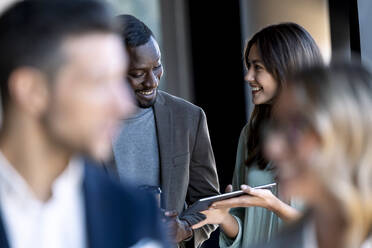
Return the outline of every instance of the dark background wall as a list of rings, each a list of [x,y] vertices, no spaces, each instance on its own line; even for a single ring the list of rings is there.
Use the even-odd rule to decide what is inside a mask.
[[[236,151],[239,135],[246,121],[244,86],[244,73],[243,71],[239,8],[239,1],[220,1],[211,1],[189,0],[188,5],[189,15],[193,78],[194,98],[194,103],[203,108],[206,113],[213,148],[215,155],[221,188],[223,192],[227,184],[231,183],[232,175],[235,163]],[[218,230],[212,234],[211,239],[206,242],[203,247],[218,247]]]
[[[244,87],[244,74],[243,70],[240,28],[239,1],[231,1],[228,5],[223,1],[214,1],[211,9],[211,1],[205,1],[191,0],[188,5],[190,17],[190,29],[192,60],[194,97],[194,102],[205,110],[207,117],[213,148],[214,149],[222,190],[231,181],[236,152],[236,148],[240,131],[246,122]]]

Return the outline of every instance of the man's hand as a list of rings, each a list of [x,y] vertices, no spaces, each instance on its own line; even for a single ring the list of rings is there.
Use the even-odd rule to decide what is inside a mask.
[[[218,225],[224,222],[225,218],[226,220],[228,216],[229,218],[229,210],[231,210],[227,208],[225,209],[214,209],[210,208],[210,209],[200,212],[206,216],[206,219],[192,226],[192,229],[197,229],[207,224],[216,224]]]
[[[166,224],[170,237],[173,242],[178,243],[192,236],[193,232],[190,226],[186,221],[179,219],[177,211],[167,211],[165,212],[166,220]]]
[[[212,207],[208,208],[210,209],[200,212],[206,216],[206,219],[192,226],[192,229],[197,229],[207,224],[218,224],[218,225],[222,224],[225,220],[229,218],[230,214],[229,215],[230,208],[221,208],[215,209]],[[225,192],[226,193],[232,192],[232,185],[230,184],[226,187]]]

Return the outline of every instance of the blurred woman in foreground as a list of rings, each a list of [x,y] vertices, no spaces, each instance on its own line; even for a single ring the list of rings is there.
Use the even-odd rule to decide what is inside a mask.
[[[280,189],[285,195],[298,196],[305,200],[309,208],[307,214],[299,221],[290,227],[265,247],[317,247],[321,248],[340,247],[359,247],[364,243],[364,247],[372,247],[366,240],[371,229],[372,169],[372,75],[360,65],[343,64],[327,67],[317,67],[301,72],[288,81],[288,89],[282,91],[274,112],[274,118],[266,135],[265,149],[267,156],[277,165]]]

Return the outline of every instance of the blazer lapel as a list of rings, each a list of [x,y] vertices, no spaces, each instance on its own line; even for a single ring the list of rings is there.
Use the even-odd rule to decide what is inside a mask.
[[[102,162],[102,165],[105,170],[107,173],[108,174],[114,178],[119,180],[119,174],[117,166],[113,155],[112,154],[112,158],[110,160]],[[113,150],[112,153],[113,154]]]
[[[1,212],[0,215],[0,247],[5,248],[9,248],[8,240],[7,239],[6,232],[4,227],[4,223],[3,222]]]
[[[158,142],[159,152],[160,170],[161,168],[160,178],[162,193],[162,208],[167,209],[170,207],[172,201],[163,196],[171,195],[169,193],[171,185],[171,178],[172,164],[168,161],[171,161],[170,157],[172,153],[172,141],[173,133],[172,116],[170,111],[166,104],[166,103],[161,91],[158,91],[157,99],[154,105],[154,111]]]
[[[84,167],[83,193],[84,197],[85,210],[86,224],[86,235],[87,247],[93,248],[104,247],[110,247],[110,242],[112,242],[114,238],[110,237],[111,233],[106,230],[108,228],[112,228],[114,231],[116,227],[111,226],[112,221],[111,216],[105,207],[105,200],[102,196],[100,187],[101,187],[100,183],[96,181],[97,175],[95,175],[93,166],[97,165],[91,165],[86,162]]]

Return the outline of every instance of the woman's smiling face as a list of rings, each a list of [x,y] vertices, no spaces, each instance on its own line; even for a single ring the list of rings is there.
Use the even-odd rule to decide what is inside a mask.
[[[265,67],[259,51],[257,45],[253,44],[249,51],[247,63],[247,67],[248,71],[245,77],[245,79],[249,84],[251,88],[252,96],[252,102],[256,105],[263,104],[269,104],[276,94],[278,89],[278,83],[275,79],[271,73],[269,73]]]

